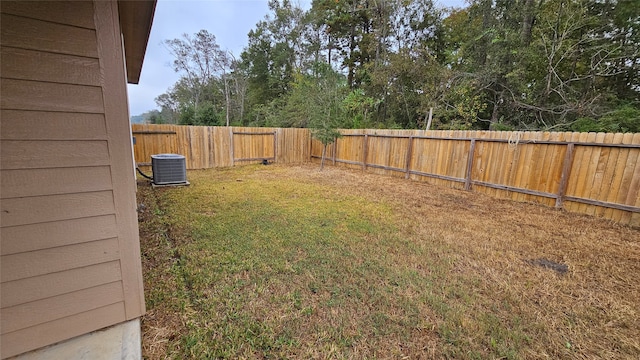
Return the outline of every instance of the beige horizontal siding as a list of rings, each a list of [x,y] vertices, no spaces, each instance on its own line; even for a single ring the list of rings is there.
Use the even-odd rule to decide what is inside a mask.
[[[2,263],[0,267],[2,271],[1,278],[3,282],[13,281],[46,274],[117,260],[120,256],[117,238],[109,239],[42,250],[16,254],[2,256]]]
[[[61,295],[46,298],[2,309],[0,312],[0,326],[2,334],[4,334],[55,320],[76,314],[80,312],[85,312],[123,301],[123,290],[120,281],[117,281]]]
[[[24,110],[57,111],[87,113],[102,113],[104,110],[101,87],[52,83],[27,80],[3,79],[1,86],[3,95],[0,100],[0,104],[3,109]]]
[[[115,213],[112,191],[98,191],[100,192],[77,193],[58,195],[3,199],[1,209],[3,215],[0,221],[1,227],[49,222],[95,216],[111,214]]]
[[[5,46],[48,52],[57,53],[87,57],[98,58],[96,32],[95,30],[83,28],[18,16],[3,13],[0,18],[2,25],[2,30],[0,34],[1,43]]]
[[[118,222],[117,226],[122,274],[122,283],[125,299],[125,318],[128,320],[137,318],[145,312],[142,272],[135,194],[136,190],[135,173],[132,155],[133,153],[127,101],[125,61],[123,51],[121,27],[118,17],[118,3],[112,2],[94,1],[98,46],[98,51],[101,57],[101,76],[105,102],[105,117],[108,122],[109,142],[112,176],[114,184],[113,196]]]
[[[84,192],[92,192],[112,189],[110,169],[107,165],[98,167],[83,167],[17,170],[7,170],[0,172],[0,180],[3,185],[3,191],[2,198],[5,199],[19,197],[26,197],[46,195],[57,195],[77,192],[80,190]]]
[[[21,16],[26,18],[35,19],[66,25],[91,29],[95,29],[95,25],[93,19],[93,4],[89,1],[69,1],[58,0],[52,1],[39,2],[35,7],[33,1],[2,1],[2,13]]]
[[[120,302],[89,311],[79,313],[63,318],[2,335],[1,357],[4,358],[22,353],[26,344],[33,349],[52,344],[63,339],[67,339],[82,334],[97,330],[126,320],[124,303]]]
[[[121,280],[120,266],[117,260],[64,271],[46,274],[17,281],[11,281],[2,283],[0,289],[4,294],[2,298],[1,307],[6,308],[39,300],[70,293],[90,288],[96,286],[116,282]]]
[[[107,140],[105,119],[103,114],[93,114],[65,112],[28,111],[18,110],[1,110],[0,117],[2,118],[0,136],[1,140]]]
[[[0,166],[3,170],[14,169],[71,167],[109,165],[109,157],[107,141],[11,141],[3,140],[2,151],[2,159],[0,159]]]
[[[117,237],[116,226],[116,219],[114,214],[100,216],[88,217],[67,220],[7,227],[0,228],[1,246],[2,255],[6,255],[58,247],[63,246]]]
[[[42,52],[36,51],[2,46],[1,50],[2,54],[3,78],[53,82],[69,84],[99,86],[100,84],[100,69],[98,59],[68,55]]]

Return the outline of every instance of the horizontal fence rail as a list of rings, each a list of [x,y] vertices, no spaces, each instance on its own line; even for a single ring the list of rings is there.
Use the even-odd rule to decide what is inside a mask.
[[[341,130],[342,137],[327,147],[326,160],[334,165],[361,169],[367,171],[484,193],[495,197],[540,203],[573,212],[595,215],[633,226],[640,226],[640,134],[462,131],[383,130]],[[300,163],[320,160],[323,144],[312,138],[309,129],[183,126],[173,125],[132,125],[132,134],[136,139],[134,147],[136,162],[140,165],[150,165],[150,155],[162,153],[177,153],[185,156],[188,169],[201,169],[267,161],[279,163]]]

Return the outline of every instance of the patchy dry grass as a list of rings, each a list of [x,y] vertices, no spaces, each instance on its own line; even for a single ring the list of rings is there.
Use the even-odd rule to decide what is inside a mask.
[[[640,231],[593,218],[561,212],[541,206],[493,199],[479,194],[432,186],[428,184],[334,168],[319,173],[316,166],[286,167],[272,165],[189,172],[190,187],[157,189],[141,184],[138,201],[143,204],[140,220],[148,314],[143,319],[143,350],[146,358],[390,358],[394,359],[451,358],[640,358],[640,327],[638,309],[640,302]],[[548,262],[569,266],[565,275],[535,264]]]

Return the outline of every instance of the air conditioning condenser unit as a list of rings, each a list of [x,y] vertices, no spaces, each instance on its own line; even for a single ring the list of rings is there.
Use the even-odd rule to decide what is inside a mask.
[[[175,154],[159,154],[155,155],[151,155],[152,163],[153,181],[153,185],[161,185],[165,186],[170,185],[188,185],[186,177],[186,167],[185,158],[183,155]]]

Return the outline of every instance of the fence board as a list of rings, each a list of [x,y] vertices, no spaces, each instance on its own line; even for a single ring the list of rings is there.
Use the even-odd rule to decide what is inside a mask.
[[[640,157],[639,159],[640,149],[634,149],[635,157],[636,160],[634,169],[628,189],[626,192],[627,195],[624,203],[630,205],[640,206]],[[640,216],[636,213],[624,212],[621,217],[621,223],[629,223],[636,226],[640,225]],[[633,144],[640,144],[640,133],[635,133]]]
[[[549,173],[546,189],[547,192],[558,193],[560,185],[565,157],[567,150],[567,145],[558,145],[552,146],[553,150],[550,157],[551,167],[552,171]],[[560,133],[553,133],[551,139],[551,140],[558,141],[564,136]]]
[[[523,178],[524,169],[531,150],[531,146],[519,145],[516,141],[515,145],[512,145],[517,153],[517,159],[515,173],[513,181],[511,185],[515,187],[521,187],[521,183]],[[515,192],[511,196],[512,200],[521,201],[523,200],[523,194]],[[529,136],[526,134],[521,136],[524,140]]]
[[[497,157],[498,153],[496,151],[496,147],[500,144],[493,142],[488,142],[487,145],[487,157],[484,162],[483,181],[487,183],[492,183],[492,179],[495,177],[494,172],[497,168],[493,162]],[[490,196],[496,197],[497,192],[495,188],[488,187],[484,187],[484,193]],[[498,136],[498,132],[494,132],[489,134],[489,138],[494,139]]]
[[[586,147],[581,146],[577,146],[574,150],[574,158],[570,172],[571,175],[568,179],[566,194],[568,196],[575,194],[577,192],[578,184],[580,180],[580,174],[582,171],[582,160]],[[582,142],[586,141],[588,133],[577,133],[572,137],[571,141],[575,141]],[[563,204],[564,208],[569,211],[576,212],[579,204],[572,202],[567,202]]]
[[[584,147],[578,146],[578,148],[583,148],[582,157],[581,177],[581,181],[579,181],[579,186],[576,190],[576,197],[584,197],[585,193],[589,191],[596,165],[594,162],[594,147]],[[586,213],[588,206],[583,203],[579,203],[576,208],[576,211],[582,213]],[[595,142],[598,134],[596,133],[587,133],[587,142]]]
[[[508,180],[509,174],[513,160],[513,150],[509,143],[496,143],[498,146],[498,150],[500,154],[500,158],[499,162],[496,167],[497,176],[494,178],[497,184],[501,184],[509,186]],[[501,198],[511,198],[511,193],[502,191],[501,190],[500,195]]]
[[[587,186],[581,197],[591,199],[595,194],[595,190],[601,181],[602,165],[602,157],[606,155],[602,153],[609,149],[598,147],[592,147],[590,166],[589,170],[590,177],[587,181]],[[595,208],[593,205],[586,204],[584,208],[584,213],[593,215]],[[597,133],[596,136],[595,142],[603,142],[605,139],[606,133]]]
[[[615,164],[612,160],[613,166],[613,173],[610,178],[610,182],[607,195],[605,201],[614,203],[620,190],[618,185],[620,184],[629,155],[632,149],[618,149],[618,155]],[[621,134],[620,143],[626,144],[630,144],[633,136],[630,132],[626,134]],[[606,218],[613,219],[613,209],[606,208],[600,215]]]
[[[534,177],[531,179],[530,188],[540,191],[546,191],[547,179],[553,174],[549,173],[556,169],[551,168],[550,150],[556,150],[554,149],[550,149],[553,145],[539,145],[540,151],[538,161],[535,162],[536,166],[536,171]],[[550,132],[542,132],[542,140],[548,140],[550,136],[549,137]],[[557,193],[554,190],[553,193]]]
[[[608,192],[611,186],[611,182],[609,180],[613,178],[613,170],[616,164],[619,152],[619,148],[607,148],[605,147],[601,149],[600,157],[597,169],[597,173],[591,193],[590,198],[603,201],[607,198]],[[615,136],[620,134],[607,133],[605,136],[604,142],[609,143],[619,143],[622,137],[615,138]],[[600,207],[595,207],[591,213],[591,215],[602,214],[604,208]]]

